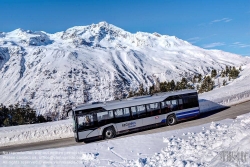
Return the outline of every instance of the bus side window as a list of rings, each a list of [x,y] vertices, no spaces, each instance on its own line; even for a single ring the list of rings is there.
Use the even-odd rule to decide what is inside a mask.
[[[122,109],[118,109],[114,110],[114,113],[116,122],[119,122],[126,121],[130,120],[130,115],[129,108],[126,108]]]
[[[124,108],[123,111],[124,111],[123,120],[126,121],[130,120],[130,113],[129,108]]]
[[[167,113],[173,111],[171,110],[171,106],[172,106],[170,101],[165,101],[161,102],[161,107],[162,111],[160,112],[164,113]]]
[[[137,117],[137,112],[136,107],[131,107],[131,113],[132,119],[136,119],[138,116]]]
[[[113,111],[111,110],[107,112],[109,113],[108,114],[110,119],[114,118]]]
[[[155,103],[153,104],[154,110],[154,114],[157,115],[161,114],[160,105],[159,103]]]
[[[113,111],[103,111],[105,112],[101,112],[97,113],[97,119],[99,123],[99,125],[104,125],[111,122],[110,119],[114,118],[113,117]]]
[[[189,108],[188,103],[189,105],[188,100],[188,99],[189,98],[185,97],[183,99],[183,109],[188,109]]]
[[[178,104],[177,100],[171,100],[171,102],[172,106],[171,104],[172,111],[174,111],[178,110]]]
[[[179,99],[179,109],[182,110],[183,108],[183,100],[181,99]]]
[[[114,114],[116,118],[122,117],[123,115],[123,109],[116,109],[115,111],[114,109]]]
[[[171,106],[171,102],[170,101],[166,101],[167,111],[167,112],[171,112],[172,110]]]
[[[137,109],[138,117],[143,118],[141,117],[146,117],[146,110],[145,105],[139,105],[141,106],[137,106]]]
[[[166,113],[167,111],[167,106],[164,100],[162,103],[161,101],[161,111],[162,113]]]
[[[147,113],[148,116],[153,116],[153,110],[150,105],[151,104],[148,104],[146,105]]]
[[[160,108],[159,103],[153,103],[145,105],[147,106],[147,115],[150,116],[159,115],[161,112]]]
[[[126,117],[130,117],[130,113],[129,108],[125,108],[123,109],[124,111],[124,116]]]

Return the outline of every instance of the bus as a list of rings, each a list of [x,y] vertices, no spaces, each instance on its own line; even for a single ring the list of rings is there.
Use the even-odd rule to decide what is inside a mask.
[[[179,91],[169,92],[160,93],[152,95],[141,96],[129,98],[122,100],[118,100],[103,102],[96,102],[85,104],[80,105],[75,107],[71,109],[74,124],[73,129],[76,142],[86,141],[100,139],[109,139],[113,138],[117,135],[141,130],[160,126],[165,125],[173,125],[181,121],[194,118],[200,115],[200,112],[197,91],[193,90],[183,90]]]

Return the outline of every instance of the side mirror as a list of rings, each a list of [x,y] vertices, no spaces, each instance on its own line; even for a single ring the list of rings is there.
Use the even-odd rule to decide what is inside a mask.
[[[73,114],[73,110],[71,109],[67,111],[67,117],[71,116],[71,118]]]

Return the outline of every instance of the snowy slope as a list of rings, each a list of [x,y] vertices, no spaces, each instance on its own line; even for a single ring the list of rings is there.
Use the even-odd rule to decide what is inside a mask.
[[[202,109],[204,104],[204,112],[207,111],[207,106],[206,101],[210,101],[214,102],[215,105],[210,104],[210,108],[216,109],[217,105],[215,104],[219,104],[223,106],[233,105],[242,102],[250,100],[250,64],[245,65],[247,66],[243,66],[243,71],[242,71],[237,79],[229,81],[229,83],[225,86],[220,86],[220,88],[217,84],[215,89],[209,92],[204,93],[199,95],[201,107]],[[220,78],[219,77],[221,84],[224,79],[228,80],[228,76],[227,78]],[[217,79],[214,80],[218,83]]]
[[[132,34],[105,22],[99,22],[101,23],[84,26],[73,27],[63,32],[59,32],[54,34],[49,34],[45,32],[36,32],[19,29],[6,33],[0,33],[0,87],[1,91],[0,102],[6,105],[17,103],[31,102],[33,107],[40,113],[44,114],[49,113],[61,113],[67,104],[72,103],[82,103],[88,101],[98,101],[109,100],[124,95],[131,89],[137,88],[139,83],[143,83],[146,87],[152,85],[155,77],[159,77],[161,81],[175,79],[179,79],[183,76],[187,76],[196,73],[206,74],[212,69],[220,69],[225,68],[225,65],[238,66],[246,64],[250,62],[249,58],[229,53],[216,50],[207,50],[194,46],[187,42],[172,36],[139,32]]]

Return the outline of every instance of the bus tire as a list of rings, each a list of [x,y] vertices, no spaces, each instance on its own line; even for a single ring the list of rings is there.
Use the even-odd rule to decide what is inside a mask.
[[[113,127],[109,127],[105,129],[103,135],[104,139],[109,139],[114,138],[116,134],[114,128]]]
[[[177,120],[174,114],[170,115],[167,117],[167,125],[171,126],[176,124],[177,122]]]

